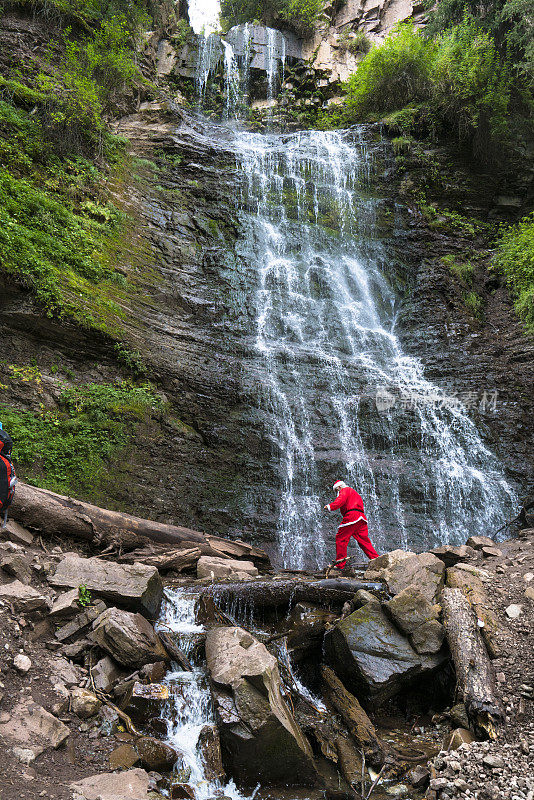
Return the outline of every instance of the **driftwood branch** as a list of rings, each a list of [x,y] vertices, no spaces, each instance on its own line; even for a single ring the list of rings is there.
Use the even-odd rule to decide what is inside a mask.
[[[386,758],[386,749],[381,742],[371,721],[357,699],[344,686],[340,680],[330,668],[323,665],[321,671],[326,691],[326,697],[339,713],[343,719],[351,735],[355,741],[362,749],[368,762],[375,766],[381,766]]]
[[[143,547],[149,542],[170,545],[176,548],[197,548],[205,555],[250,559],[263,568],[269,566],[269,560],[264,551],[240,541],[231,541],[178,526],[160,523],[105,509],[43,489],[19,483],[10,512],[13,518],[28,527],[44,533],[63,535],[90,541],[101,546],[115,547],[119,550]]]
[[[476,616],[466,596],[457,588],[445,588],[441,595],[441,603],[443,611],[443,620],[450,649],[455,666],[458,689],[465,705],[469,720],[478,735],[483,735],[496,739],[498,727],[505,721],[504,712],[500,701],[495,694],[495,673],[478,626]]]

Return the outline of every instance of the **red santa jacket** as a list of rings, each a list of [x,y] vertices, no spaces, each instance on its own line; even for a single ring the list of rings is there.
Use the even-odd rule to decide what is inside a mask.
[[[362,497],[351,487],[342,488],[337,498],[332,503],[328,504],[328,509],[331,511],[339,509],[342,515],[342,526],[352,524],[362,519],[367,522],[364,510]]]

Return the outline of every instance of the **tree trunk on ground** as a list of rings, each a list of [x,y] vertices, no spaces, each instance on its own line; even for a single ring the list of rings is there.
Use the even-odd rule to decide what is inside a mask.
[[[332,669],[324,665],[320,669],[326,688],[326,697],[341,715],[351,735],[357,744],[363,751],[368,762],[375,767],[381,766],[384,762],[386,755],[385,749],[381,742],[371,721],[357,699],[344,686]]]
[[[466,708],[469,719],[477,734],[496,738],[498,726],[504,722],[504,712],[500,701],[495,694],[495,673],[479,629],[476,616],[466,596],[457,588],[445,588],[442,592],[440,601],[443,611],[443,620],[449,645],[455,666],[458,689]]]
[[[348,738],[338,736],[335,743],[338,759],[338,763],[341,771],[348,784],[355,790],[356,796],[360,796],[362,769],[362,754],[358,750],[353,742]]]
[[[134,550],[124,554],[118,558],[119,563],[123,563],[132,564],[136,562],[141,562],[146,565],[156,567],[160,572],[164,572],[172,570],[177,572],[190,571],[196,567],[196,564],[201,555],[201,551],[199,547],[185,548],[174,548],[170,546],[149,544],[142,548]]]
[[[27,527],[39,530],[45,534],[57,534],[87,540],[101,546],[114,547],[118,550],[142,547],[148,542],[173,545],[177,548],[198,548],[202,554],[230,558],[246,558],[263,567],[269,566],[268,556],[261,550],[243,542],[227,540],[178,526],[164,524],[105,509],[19,482],[10,512],[14,519]]]
[[[311,581],[294,579],[290,580],[255,581],[251,582],[245,581],[225,584],[209,587],[203,592],[203,596],[210,596],[223,611],[225,605],[237,601],[244,606],[259,608],[274,608],[285,606],[294,605],[298,602],[309,602],[322,607],[334,606],[341,607],[346,601],[351,599],[356,591],[360,589],[366,589],[372,591],[383,590],[382,584],[375,582],[344,579],[315,580]]]

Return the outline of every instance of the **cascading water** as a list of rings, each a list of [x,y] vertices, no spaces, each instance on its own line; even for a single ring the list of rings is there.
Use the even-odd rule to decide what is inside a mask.
[[[181,766],[184,781],[193,788],[196,800],[206,800],[221,794],[234,800],[243,800],[243,796],[232,781],[222,787],[219,781],[211,779],[206,775],[206,767],[199,743],[204,726],[215,726],[211,697],[205,669],[201,666],[195,666],[192,672],[178,670],[167,674],[165,681],[169,686],[170,698],[165,716],[168,728],[167,735],[168,743],[180,753],[183,760]],[[180,646],[185,653],[189,653],[196,636],[203,633],[203,627],[196,622],[195,607],[198,596],[195,592],[178,591],[166,593],[166,599],[159,623],[160,628],[178,634]]]
[[[425,545],[464,541],[468,535],[495,529],[514,497],[495,458],[485,445],[461,404],[449,404],[446,394],[424,378],[421,362],[404,354],[395,332],[395,296],[384,276],[388,254],[374,233],[380,201],[370,194],[371,161],[363,129],[344,132],[307,131],[289,135],[236,134],[236,151],[243,178],[241,201],[244,234],[239,246],[240,256],[257,271],[256,308],[256,357],[264,379],[269,435],[279,456],[282,487],[278,535],[281,556],[285,566],[300,567],[325,563],[323,498],[329,489],[320,483],[322,461],[337,465],[339,476],[356,485],[366,501],[371,535],[380,548],[389,549],[396,544],[405,548],[412,544],[408,489],[420,505],[425,526],[418,536]],[[404,409],[406,398],[415,398],[414,409]],[[326,427],[331,441],[320,440]]]

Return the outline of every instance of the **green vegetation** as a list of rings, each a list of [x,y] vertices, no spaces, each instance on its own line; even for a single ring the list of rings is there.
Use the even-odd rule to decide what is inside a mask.
[[[371,51],[372,43],[363,30],[359,30],[352,32],[347,28],[338,38],[338,46],[348,51],[354,55],[365,54]]]
[[[473,316],[480,318],[482,317],[483,300],[475,291],[471,291],[469,292],[463,293],[462,297],[464,303]]]
[[[347,83],[345,104],[337,111],[337,121],[342,124],[372,118],[378,115],[397,115],[397,123],[402,133],[411,133],[418,127],[452,133],[461,141],[469,142],[477,154],[484,155],[506,135],[511,92],[512,75],[508,61],[501,56],[493,39],[474,19],[466,16],[461,22],[431,39],[426,37],[408,24],[399,25],[381,47],[371,49]]]
[[[322,12],[323,5],[322,0],[221,0],[221,17],[224,29],[228,29],[234,25],[250,22],[259,21],[272,24],[276,20],[285,22],[299,34],[305,36],[312,32]]]
[[[161,402],[149,384],[137,385],[125,381],[112,384],[89,384],[82,386],[64,386],[58,402],[58,407],[50,408],[41,404],[37,411],[22,410],[0,402],[0,418],[15,440],[14,457],[18,467],[27,479],[45,488],[72,495],[92,497],[106,481],[110,465],[117,463],[121,453],[134,440],[137,428],[152,412],[161,409]]]
[[[448,267],[459,282],[469,287],[472,286],[474,275],[474,265],[469,261],[457,261],[455,255],[446,255],[440,260]]]
[[[78,603],[80,607],[85,608],[92,604],[92,596],[90,591],[85,584],[81,584],[78,588]]]
[[[503,229],[493,260],[493,267],[504,275],[515,302],[516,311],[530,333],[534,333],[534,213],[523,219],[516,225]]]
[[[76,203],[71,198],[90,190],[99,176],[92,164],[80,158],[60,161],[49,149],[40,134],[39,124],[31,119],[27,113],[0,102],[0,132],[5,136],[0,145],[4,164],[11,162],[11,171],[0,166],[0,246],[3,256],[1,270],[31,288],[49,316],[74,319],[84,326],[117,333],[123,313],[119,304],[123,291],[114,269],[105,259],[104,239],[120,226],[120,214],[111,204],[102,205],[88,200]]]

